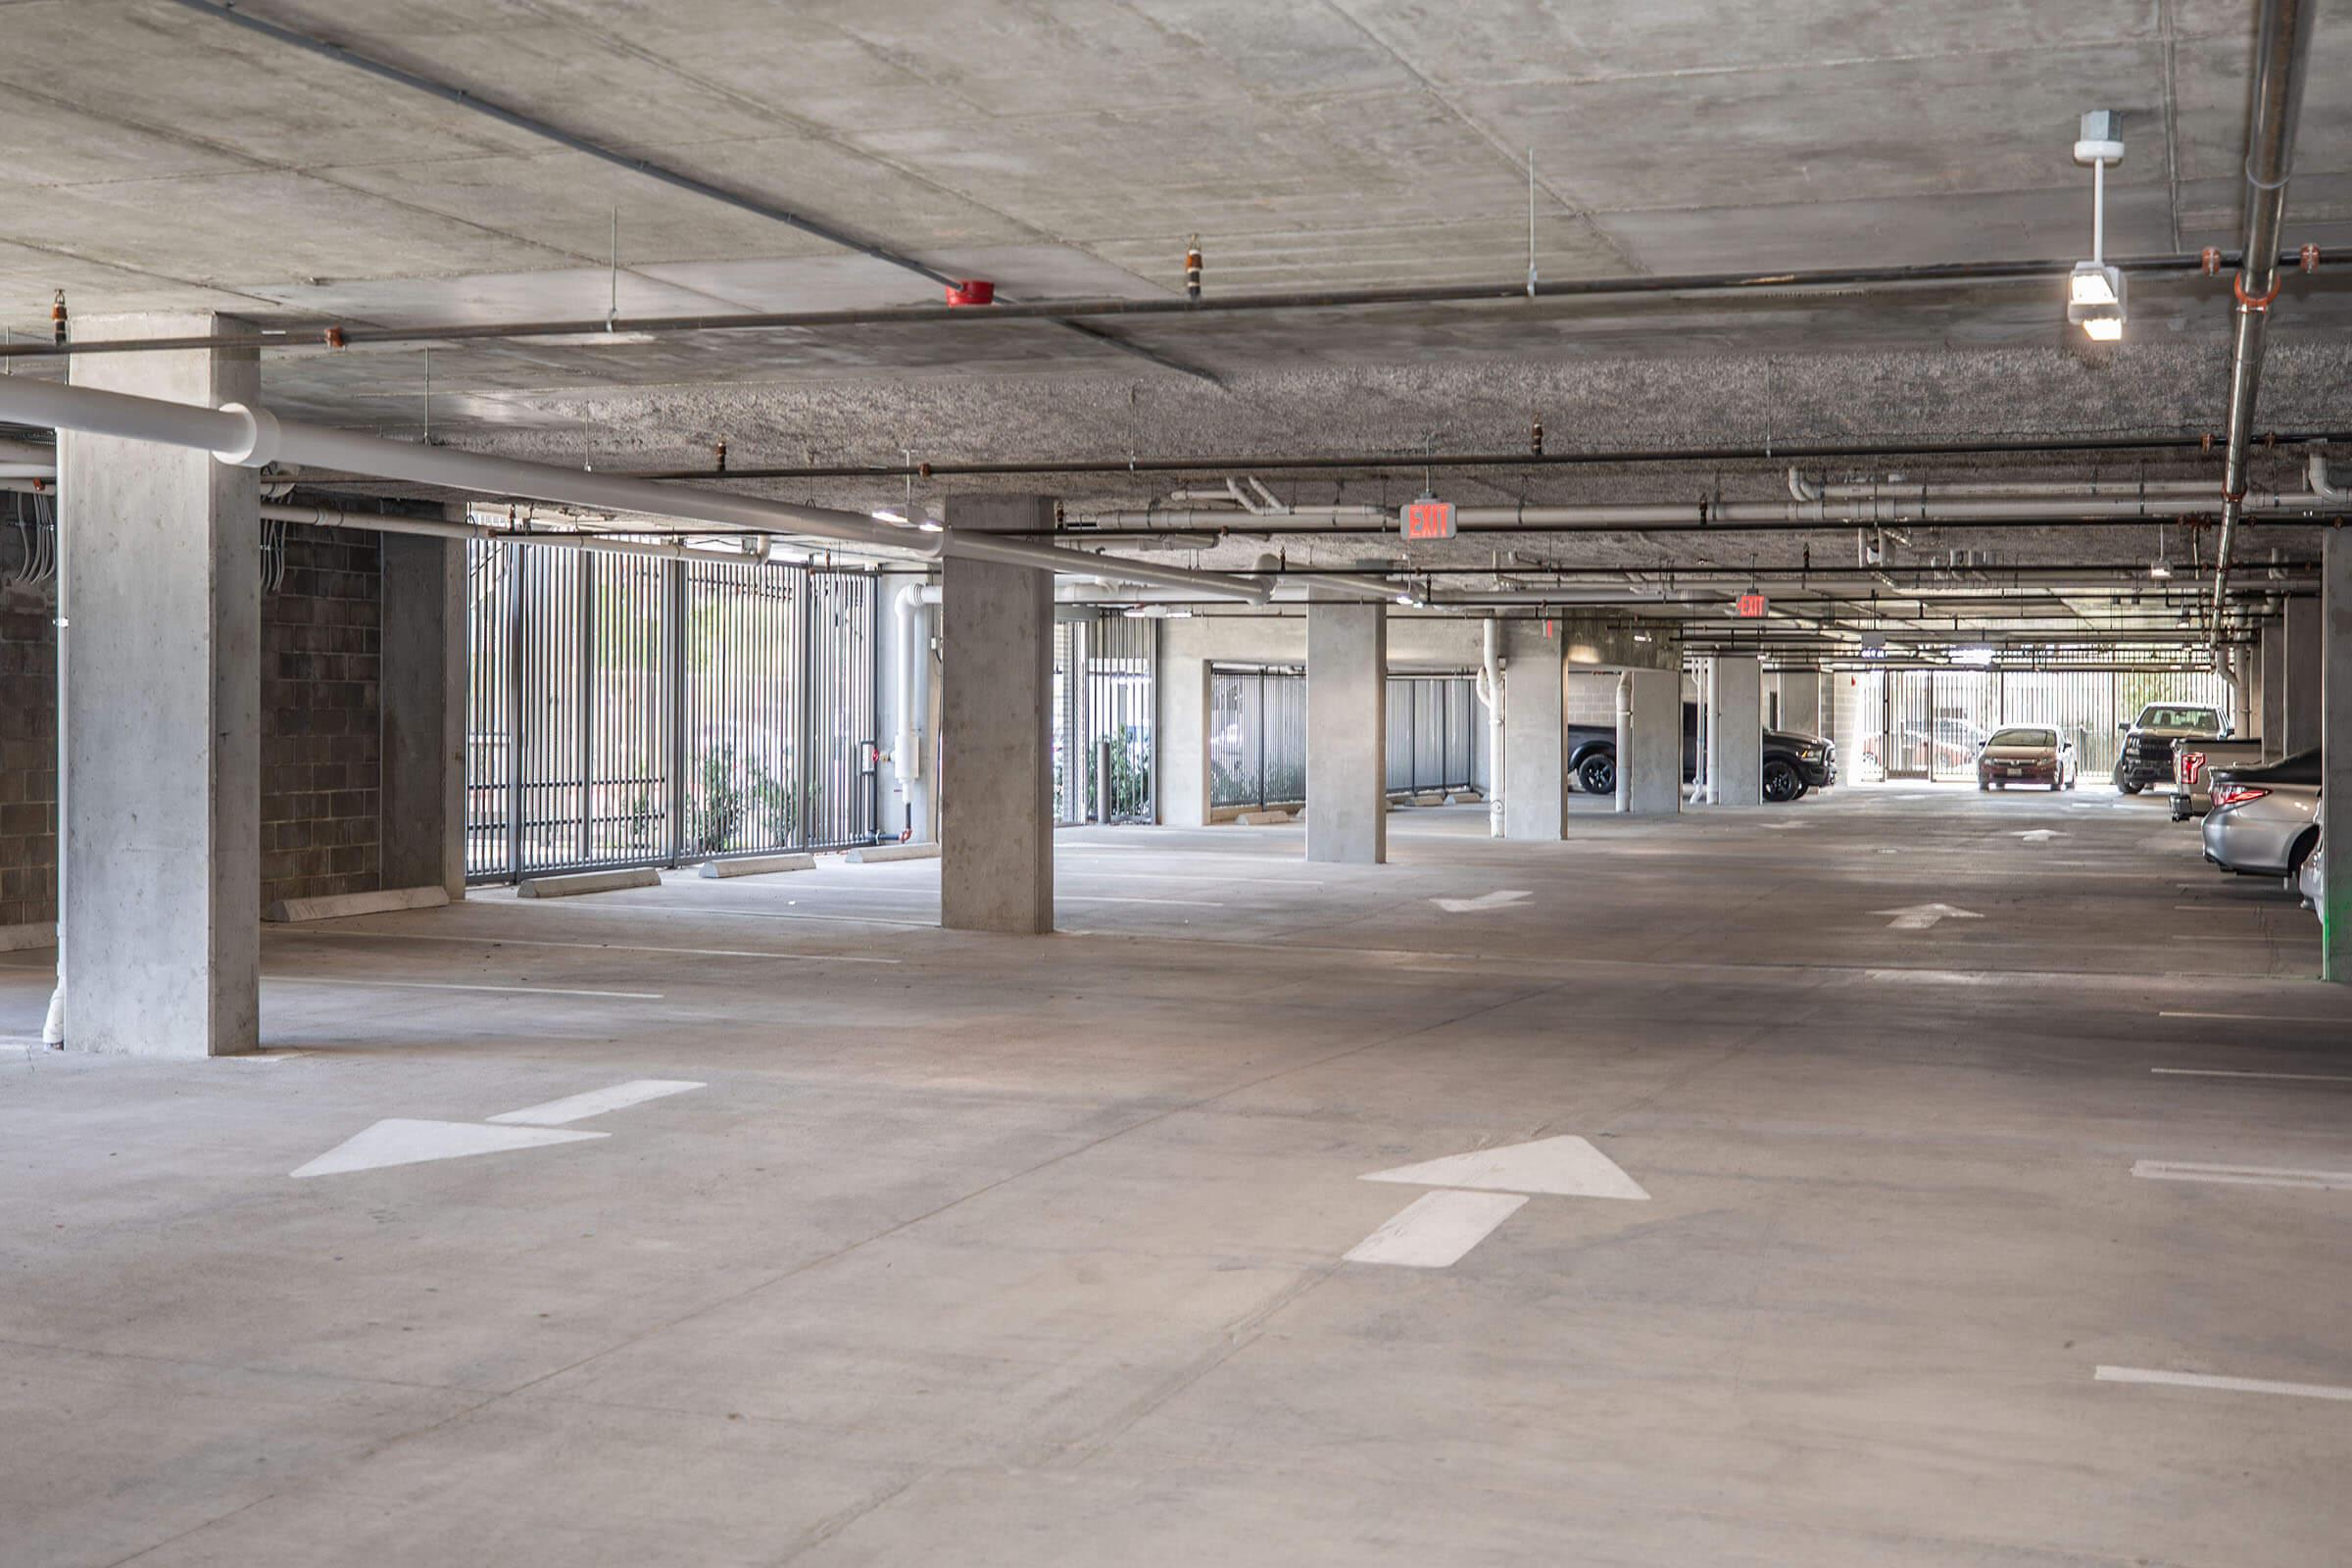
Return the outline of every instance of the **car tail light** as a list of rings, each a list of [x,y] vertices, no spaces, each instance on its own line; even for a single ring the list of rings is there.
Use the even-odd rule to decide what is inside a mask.
[[[2271,794],[2269,790],[2257,787],[2232,785],[2216,790],[2212,795],[2212,804],[2216,807],[2230,807],[2259,799]]]
[[[2181,755],[2180,768],[2180,780],[2183,785],[2193,787],[2204,763],[2204,753],[2191,752]]]

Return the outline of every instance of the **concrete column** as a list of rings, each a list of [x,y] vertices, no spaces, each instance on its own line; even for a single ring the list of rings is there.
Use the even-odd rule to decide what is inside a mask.
[[[463,896],[465,881],[465,811],[467,658],[465,593],[466,557],[464,541],[390,533],[379,535],[382,596],[380,655],[382,881],[386,888],[440,886],[453,900]]]
[[[1630,709],[1618,734],[1618,808],[1630,815],[1677,815],[1682,799],[1680,683],[1679,670],[1637,668],[1625,672],[1630,683]]]
[[[1041,569],[950,558],[943,564],[939,808],[942,850],[942,924],[945,928],[1039,935],[1054,930],[1052,745],[1053,574]],[[952,528],[979,530],[1049,529],[1053,524],[1053,504],[1041,497],[965,496],[949,499],[947,521]]]
[[[2261,706],[2258,718],[2259,735],[2266,760],[2276,760],[2282,755],[2285,730],[2285,639],[2283,625],[2267,622],[2260,630],[2259,656]]]
[[[245,1054],[258,1047],[260,588],[257,475],[197,452],[64,431],[59,443],[63,562],[61,659],[66,660],[64,838],[61,858],[67,1044],[78,1050],[171,1056]],[[75,358],[70,373],[74,384],[209,407],[259,400],[260,370],[253,353],[187,351]],[[77,340],[248,332],[249,324],[210,315],[139,315],[76,319]]]
[[[1169,624],[1163,620],[1157,627],[1156,728],[1154,739],[1154,794],[1161,823],[1192,828],[1208,825],[1210,808],[1209,725],[1210,684],[1209,660],[1170,652]]]
[[[1567,802],[1565,739],[1565,680],[1564,644],[1555,622],[1516,620],[1505,622],[1504,838],[1554,843],[1565,837]]]
[[[2291,597],[2284,601],[2283,640],[2285,704],[2280,755],[2292,755],[2321,745],[2323,678],[2322,600],[2311,597]]]
[[[1818,672],[1810,670],[1783,671],[1777,678],[1780,692],[1779,729],[1802,734],[1820,734],[1820,704],[1821,682]]]
[[[1711,708],[1707,714],[1708,772],[1714,805],[1730,807],[1753,807],[1761,804],[1761,665],[1756,658],[1717,658],[1710,687]]]
[[[1386,733],[1387,606],[1356,599],[1312,602],[1307,614],[1307,693],[1306,858],[1311,861],[1377,864],[1386,862]]]
[[[2322,784],[2324,824],[2324,885],[2322,895],[2323,977],[2331,982],[2352,984],[2352,828],[2336,829],[2334,821],[2352,823],[2352,536],[2339,528],[2327,531],[2324,547],[2323,730],[2325,735]]]

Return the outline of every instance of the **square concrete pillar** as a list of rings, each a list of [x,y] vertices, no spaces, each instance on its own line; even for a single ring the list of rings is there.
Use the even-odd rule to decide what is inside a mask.
[[[2352,827],[2337,827],[2337,822],[2352,823],[2352,536],[2339,528],[2326,533],[2324,548],[2324,633],[2322,639],[2324,753],[2322,774],[2325,859],[2321,913],[2323,941],[2323,977],[2330,982],[2352,984]]]
[[[1636,668],[1624,672],[1629,684],[1629,708],[1618,727],[1617,810],[1638,815],[1671,815],[1679,813],[1682,797],[1682,737],[1679,670]]]
[[[1204,657],[1170,654],[1167,623],[1158,624],[1154,798],[1162,824],[1199,828],[1210,822],[1210,775],[1209,756],[1210,663]]]
[[[1015,934],[1041,934],[1053,931],[1053,574],[1050,570],[951,557],[943,564],[939,790],[942,923],[945,928]],[[1053,527],[1053,503],[1042,497],[968,496],[949,498],[949,527],[976,531],[1041,530]]]
[[[61,882],[66,1044],[76,1050],[168,1056],[244,1054],[258,1048],[260,574],[257,474],[200,452],[65,431],[60,440],[65,768]],[[74,384],[200,406],[259,401],[260,371],[254,354],[192,350],[74,358]],[[77,340],[251,331],[249,324],[209,315],[140,315],[77,319]]]
[[[1821,681],[1817,670],[1788,670],[1780,672],[1776,677],[1780,697],[1778,726],[1782,730],[1804,734],[1820,734],[1820,703]]]
[[[1557,621],[1507,621],[1504,626],[1504,838],[1538,842],[1558,842],[1566,836],[1567,792],[1565,642]]]
[[[2321,599],[2312,597],[2291,597],[2284,600],[2283,642],[2285,703],[2280,755],[2290,755],[2321,746],[2324,672]]]
[[[1387,671],[1387,605],[1354,598],[1310,603],[1307,615],[1306,859],[1313,861],[1377,865],[1386,861]]]
[[[1707,736],[1707,770],[1713,804],[1728,807],[1753,807],[1761,804],[1761,666],[1758,659],[1726,657],[1714,659],[1708,686]]]
[[[466,864],[465,817],[467,660],[466,601],[466,548],[464,541],[390,533],[379,535],[381,590],[380,677],[382,882],[386,888],[441,887],[452,900],[464,896]]]
[[[2257,722],[2265,760],[2276,760],[2282,756],[2285,731],[2285,641],[2283,625],[2277,623],[2267,623],[2261,628],[2258,658],[2261,706]]]

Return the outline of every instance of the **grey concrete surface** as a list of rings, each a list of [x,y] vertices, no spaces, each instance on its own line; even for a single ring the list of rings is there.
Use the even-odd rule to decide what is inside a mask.
[[[380,649],[382,873],[387,887],[440,886],[452,899],[464,897],[467,686],[466,551],[463,542],[401,534],[379,535],[382,580]]]
[[[1531,842],[1556,842],[1565,832],[1568,788],[1565,767],[1566,677],[1559,622],[1514,621],[1505,624],[1503,792],[1505,838]]]
[[[2285,659],[2285,634],[2282,620],[2264,624],[2259,635],[2257,655],[2262,673],[2262,704],[2259,738],[2263,741],[2265,759],[2276,760],[2285,755],[2287,676]]]
[[[2323,733],[2323,702],[2327,668],[2323,608],[2319,598],[2306,596],[2287,599],[2284,603],[2282,625],[2285,699],[2281,755],[2290,755],[2321,746]]]
[[[1310,604],[1306,617],[1305,858],[1309,862],[1377,865],[1387,859],[1388,671],[1387,605],[1354,596]]]
[[[945,923],[953,928],[1004,933],[1049,933],[1054,926],[1052,717],[1054,695],[1054,577],[1049,571],[958,558],[943,563],[940,754],[940,853]],[[978,531],[1033,528],[1051,519],[1053,504],[1041,498],[953,497],[948,510],[951,524]]]
[[[1675,815],[1681,808],[1683,789],[1683,746],[1680,672],[1667,670],[1636,669],[1625,672],[1631,683],[1627,714],[1618,727],[1618,796],[1625,813],[1643,816]]]
[[[2320,1398],[2094,1382],[2101,1364],[2334,1387],[2352,1383],[2341,1332],[2344,1193],[2133,1179],[2139,1158],[2352,1169],[2347,999],[2309,981],[2318,929],[2270,886],[2214,874],[2157,803],[1917,789],[1842,790],[1781,809],[1645,822],[1594,814],[1562,846],[1490,842],[1477,808],[1399,812],[1387,867],[1302,864],[1299,828],[1070,830],[1058,862],[1067,930],[1046,941],[938,931],[936,865],[828,866],[773,884],[699,882],[537,906],[504,896],[266,937],[265,1056],[213,1062],[0,1055],[0,1502],[10,1565],[866,1564],[1745,1563],[2325,1568],[2341,1560],[2347,1405]],[[1416,1195],[1358,1177],[1406,1162],[1564,1133],[1587,1138],[1651,1195],[1645,1203],[1537,1197],[1450,1269],[1380,1268],[1340,1258]],[[604,1139],[298,1181],[287,1173],[383,1118],[483,1118],[639,1077],[705,1086],[575,1125]],[[36,1027],[44,986],[37,962],[0,959],[0,1034]],[[1929,902],[1982,914],[1904,932],[1884,912]],[[1454,915],[1434,900],[1528,894]]]
[[[1732,808],[1761,805],[1761,663],[1754,658],[1717,658],[1709,661],[1705,721],[1706,776],[1711,804]]]
[[[62,928],[67,983],[66,1036],[76,1051],[212,1056],[253,1050],[257,1031],[256,930],[260,912],[260,618],[258,486],[254,471],[215,463],[209,455],[111,437],[70,434],[60,442],[65,764]],[[93,357],[74,364],[75,385],[207,406],[258,400],[259,368],[252,352],[185,352]],[[246,323],[214,316],[133,315],[83,321],[80,330],[93,339],[235,331]]]

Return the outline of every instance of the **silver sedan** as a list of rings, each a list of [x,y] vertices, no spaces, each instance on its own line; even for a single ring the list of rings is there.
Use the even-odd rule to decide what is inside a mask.
[[[2319,809],[2318,753],[2314,751],[2273,764],[2217,773],[2212,784],[2212,808],[2202,822],[2204,858],[2228,872],[2292,878],[2319,836],[2316,821]]]

